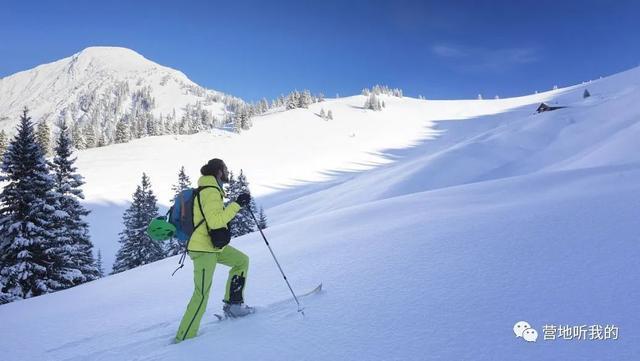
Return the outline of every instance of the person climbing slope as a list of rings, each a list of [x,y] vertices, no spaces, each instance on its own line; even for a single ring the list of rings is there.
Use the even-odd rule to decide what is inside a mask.
[[[193,205],[193,222],[196,227],[189,240],[187,248],[189,257],[193,260],[194,278],[194,291],[181,322],[176,337],[176,343],[196,336],[204,313],[206,309],[215,268],[218,263],[230,267],[225,293],[223,311],[227,317],[243,317],[253,312],[253,308],[244,304],[244,292],[249,264],[248,256],[228,244],[230,240],[228,224],[235,216],[241,208],[250,205],[251,195],[247,193],[240,194],[235,201],[225,207],[223,202],[224,196],[223,184],[229,181],[229,174],[225,163],[220,159],[212,159],[201,168],[201,176],[198,181],[198,192]]]

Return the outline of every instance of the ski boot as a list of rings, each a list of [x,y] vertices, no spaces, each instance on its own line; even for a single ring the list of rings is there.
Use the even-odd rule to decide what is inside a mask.
[[[223,311],[226,317],[231,318],[236,318],[243,317],[255,312],[254,307],[247,306],[243,303],[231,303],[225,302],[223,307]]]

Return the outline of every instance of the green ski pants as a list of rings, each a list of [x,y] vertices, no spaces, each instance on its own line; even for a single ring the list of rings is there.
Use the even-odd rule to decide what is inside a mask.
[[[244,285],[248,270],[249,262],[248,256],[228,244],[221,252],[212,253],[208,252],[200,252],[190,251],[189,255],[193,262],[194,266],[194,284],[195,288],[180,325],[176,337],[176,342],[180,342],[186,339],[196,337],[201,320],[206,309],[215,268],[217,263],[231,267],[226,285],[226,289],[224,301],[235,303],[243,302]]]

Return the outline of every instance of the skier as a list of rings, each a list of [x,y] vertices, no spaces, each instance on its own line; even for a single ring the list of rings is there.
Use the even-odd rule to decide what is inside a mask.
[[[214,246],[214,243],[219,244],[209,236],[219,230],[224,231],[229,238],[227,223],[232,220],[241,208],[249,205],[252,197],[247,193],[240,194],[235,201],[224,207],[223,201],[224,195],[223,184],[229,181],[229,174],[225,163],[220,159],[212,159],[201,168],[201,176],[198,181],[198,186],[200,190],[199,203],[197,197],[194,201],[193,220],[195,225],[201,224],[194,231],[188,243],[187,251],[194,264],[194,284],[195,288],[180,325],[176,337],[176,342],[195,337],[207,305],[210,289],[215,268],[218,263],[231,267],[226,285],[223,310],[228,317],[243,317],[253,312],[253,308],[245,305],[243,295],[249,263],[249,257],[230,245]]]

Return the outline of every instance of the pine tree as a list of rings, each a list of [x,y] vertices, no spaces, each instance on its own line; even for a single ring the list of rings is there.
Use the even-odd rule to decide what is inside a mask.
[[[123,120],[122,120],[118,122],[116,126],[115,143],[125,143],[129,141],[130,140],[129,127],[125,121]]]
[[[175,195],[171,201],[172,202],[178,194],[184,190],[192,187],[191,181],[187,175],[185,171],[184,166],[182,166],[179,171],[178,176],[178,183],[172,186],[171,190]],[[184,246],[179,243],[177,239],[171,238],[169,241],[165,242],[164,247],[166,256],[173,256],[179,254],[184,251]]]
[[[97,143],[97,147],[103,147],[109,144],[108,143],[108,142],[104,134],[105,133],[102,133],[99,138]]]
[[[585,89],[583,93],[583,98],[585,98],[585,99],[591,96],[590,92],[586,89]]]
[[[368,98],[365,102],[364,107],[366,109],[370,109],[376,111],[378,111],[382,109],[381,103],[380,101],[374,92],[371,92]]]
[[[5,131],[6,130],[1,130],[0,133],[0,156],[1,158],[4,154],[7,148],[7,135]]]
[[[186,174],[186,172],[184,166],[182,166],[179,171],[178,174],[178,180],[177,184],[173,185],[171,189],[173,193],[173,197],[170,201],[172,202],[179,193],[186,189],[192,188],[192,184],[190,179]]]
[[[328,110],[327,117],[327,119],[332,120],[333,120],[333,115],[332,110]]]
[[[237,237],[255,231],[254,221],[249,212],[249,207],[256,214],[256,208],[253,198],[249,206],[241,209],[230,223],[230,229],[232,237]],[[230,176],[228,196],[230,200],[235,200],[237,196],[243,193],[249,193],[249,184],[242,170],[241,170],[237,180],[232,180]]]
[[[259,229],[263,229],[267,228],[267,220],[266,216],[262,207],[261,206],[257,217],[258,219],[258,225]]]
[[[58,209],[66,216],[58,220],[60,232],[57,237],[58,244],[55,250],[63,262],[62,266],[65,270],[66,276],[71,285],[76,285],[99,278],[92,251],[93,245],[90,240],[88,223],[84,219],[90,212],[79,201],[84,198],[81,188],[84,183],[83,177],[77,173],[77,169],[74,165],[76,158],[72,158],[72,143],[67,125],[63,122],[60,127],[60,131],[56,143],[52,165],[52,169],[54,173],[54,189],[58,197]]]
[[[297,91],[293,91],[295,92],[290,93],[287,98],[286,101],[286,110],[296,109],[299,105],[299,101],[300,95]]]
[[[319,114],[320,117],[324,119],[326,118],[326,116],[324,108],[321,108],[321,110]]]
[[[50,128],[45,120],[38,123],[37,130],[37,136],[36,134],[37,141],[45,156],[49,154],[50,150]]]
[[[303,92],[299,94],[298,101],[298,107],[301,108],[308,108],[312,101],[310,91],[308,90],[304,90]]]
[[[131,205],[125,212],[123,216],[124,229],[120,234],[120,239],[121,247],[117,253],[112,273],[114,274],[156,261],[164,258],[164,251],[161,245],[150,238],[146,233],[146,229],[151,220],[158,216],[158,208],[156,204],[156,198],[152,191],[149,178],[143,173],[142,180],[142,184],[138,185],[133,197],[133,201]]]
[[[96,259],[96,268],[98,272],[98,278],[101,278],[105,276],[103,261],[103,260],[100,248],[98,251]]]
[[[86,148],[92,148],[96,146],[97,144],[97,139],[94,128],[90,125],[86,125],[83,131],[83,134]]]
[[[73,126],[72,133],[73,143],[75,148],[79,150],[85,149],[86,148],[84,138],[82,134],[82,132],[78,124],[77,123]]]
[[[229,180],[224,186],[224,188],[225,196],[229,202],[233,201],[238,197],[240,193],[239,193],[236,180],[233,171],[229,170]]]
[[[59,267],[61,263],[57,253],[50,250],[56,245],[56,236],[60,233],[55,227],[56,221],[61,215],[57,210],[57,198],[54,189],[54,180],[49,173],[49,169],[41,149],[37,142],[33,124],[26,108],[21,117],[16,134],[3,157],[1,182],[6,182],[0,196],[0,281],[2,288],[0,297],[4,302],[36,296],[61,289],[66,287],[64,273]]]
[[[239,111],[236,111],[232,118],[232,123],[233,131],[236,133],[240,133],[242,129],[242,118],[239,113]]]
[[[259,113],[262,114],[266,113],[267,112],[269,108],[267,100],[264,98],[262,98],[259,104]]]

